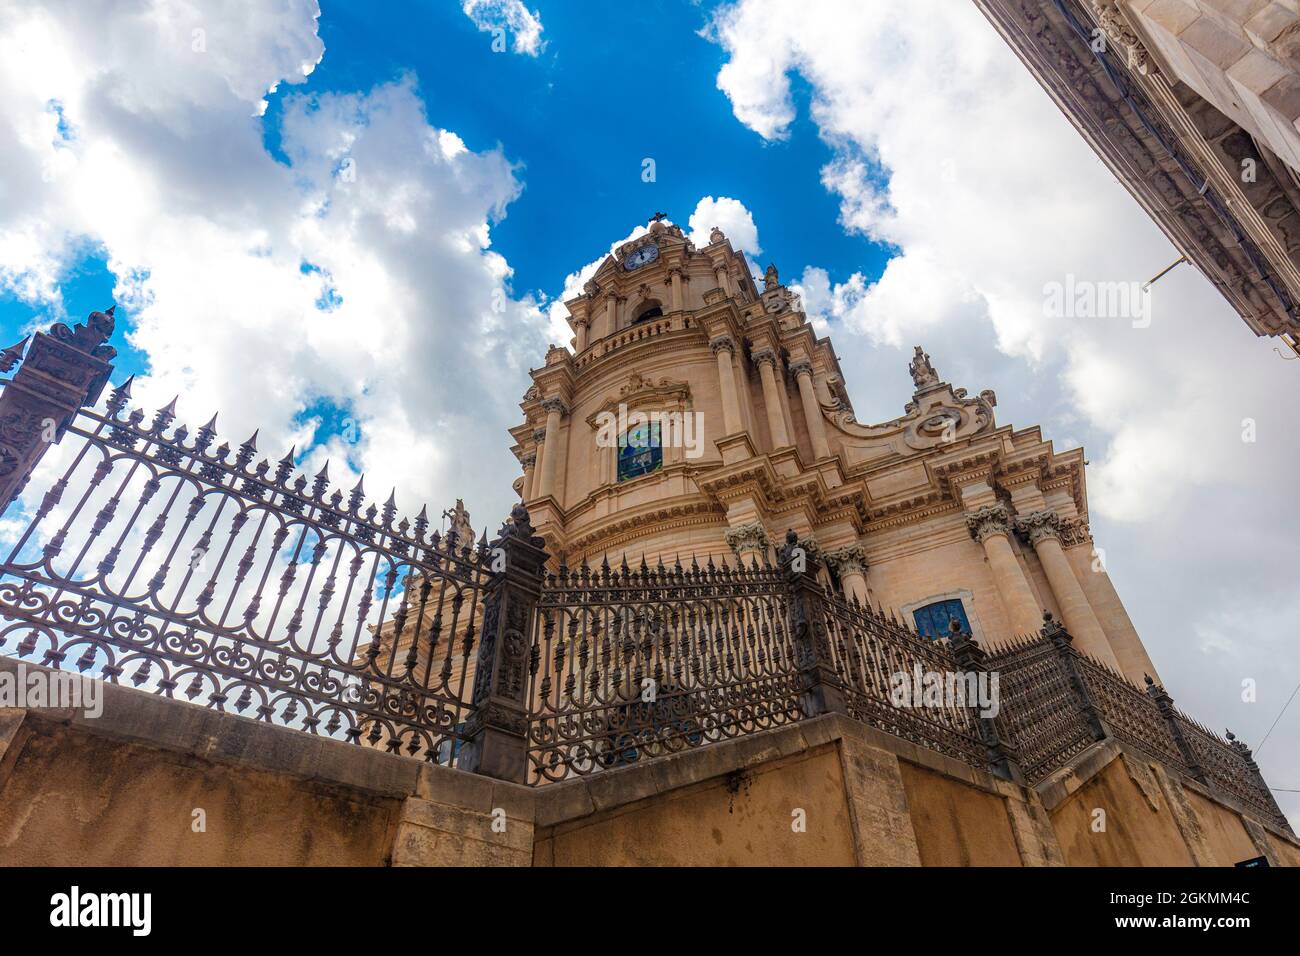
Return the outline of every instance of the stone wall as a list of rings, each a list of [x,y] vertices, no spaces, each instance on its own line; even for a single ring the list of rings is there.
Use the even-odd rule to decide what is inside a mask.
[[[59,710],[0,710],[0,865],[771,865],[1226,865],[1261,854],[1277,865],[1300,865],[1300,842],[1253,820],[1203,788],[1112,742],[1096,745],[1074,766],[1032,789],[1011,783],[839,716],[830,716],[544,787],[518,786],[110,685],[100,718]],[[1106,809],[1106,829],[1092,828],[1098,807]],[[195,829],[195,810],[203,810],[204,827]]]

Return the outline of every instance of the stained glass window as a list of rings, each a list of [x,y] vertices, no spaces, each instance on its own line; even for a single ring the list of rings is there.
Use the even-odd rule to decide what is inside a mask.
[[[970,633],[970,626],[961,599],[952,599],[932,603],[914,610],[913,614],[919,634],[924,637],[935,639],[949,635],[950,631],[950,622],[955,619],[960,625],[963,632]]]
[[[652,473],[662,467],[663,459],[659,422],[647,422],[627,429],[620,439],[618,451],[617,480],[620,482]]]

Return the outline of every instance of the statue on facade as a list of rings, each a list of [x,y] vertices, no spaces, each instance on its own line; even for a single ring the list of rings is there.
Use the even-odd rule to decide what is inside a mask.
[[[472,544],[475,539],[474,532],[470,523],[470,516],[463,503],[463,499],[457,499],[454,508],[444,511],[443,516],[450,519],[449,534],[454,534],[456,542],[460,545]]]
[[[764,275],[764,291],[770,291],[780,286],[778,272],[774,264],[770,263]]]
[[[939,377],[931,363],[928,354],[924,353],[921,346],[915,346],[914,351],[914,358],[908,367],[917,390],[939,384]]]

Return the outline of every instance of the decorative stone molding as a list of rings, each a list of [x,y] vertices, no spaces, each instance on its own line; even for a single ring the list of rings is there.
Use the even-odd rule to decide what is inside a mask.
[[[801,360],[789,364],[788,369],[791,376],[796,379],[802,374],[807,374],[812,377],[813,371],[813,367],[811,362],[807,360]]]
[[[1060,538],[1060,531],[1061,519],[1053,510],[1039,510],[1016,518],[1015,525],[1016,529],[1028,539],[1031,545],[1035,545],[1040,541],[1047,538]]]
[[[1156,70],[1155,65],[1147,50],[1118,7],[1117,0],[1089,0],[1090,5],[1104,34],[1125,57],[1128,68],[1145,76],[1154,74]]]
[[[862,575],[866,573],[868,566],[864,550],[860,545],[851,545],[824,552],[823,557],[842,579],[846,574],[858,573]]]
[[[522,466],[526,469],[535,467],[537,458],[536,454],[531,454],[523,457],[521,461]]]
[[[541,407],[548,414],[553,411],[557,412],[562,416],[567,416],[569,413],[569,409],[566,403],[561,399],[556,397],[553,397],[542,400]]]
[[[546,435],[545,428],[538,428],[533,431],[533,437],[535,442],[540,445],[544,443]]]
[[[734,355],[735,349],[735,344],[733,339],[729,336],[724,335],[715,338],[710,341],[710,348],[714,355],[724,350]]]
[[[751,360],[756,368],[764,365],[768,365],[775,371],[777,367],[777,357],[773,350],[767,348],[754,351],[751,355]]]
[[[1059,529],[1062,546],[1068,547],[1092,543],[1088,519],[1080,517],[1072,520],[1062,519]]]
[[[758,522],[752,522],[729,529],[725,532],[724,538],[728,546],[740,557],[757,552],[765,553],[770,545],[770,540],[763,525]]]
[[[981,544],[990,536],[996,534],[1009,534],[1012,526],[1011,516],[1005,506],[999,505],[988,506],[986,505],[967,515],[966,520],[968,529],[975,540]]]

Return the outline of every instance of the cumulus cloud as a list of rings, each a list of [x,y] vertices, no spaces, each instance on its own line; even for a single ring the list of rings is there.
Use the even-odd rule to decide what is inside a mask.
[[[840,201],[841,228],[891,245],[898,250],[879,277],[856,274],[834,283],[809,248],[798,286],[818,325],[833,332],[860,418],[892,418],[910,390],[905,361],[911,344],[926,344],[944,377],[969,388],[997,387],[1001,423],[1043,424],[1046,436],[1085,444],[1090,455],[1089,492],[1094,532],[1132,615],[1174,693],[1190,711],[1258,740],[1300,678],[1300,662],[1251,610],[1269,607],[1285,617],[1300,606],[1294,584],[1274,569],[1291,565],[1300,518],[1276,504],[1300,463],[1286,420],[1294,370],[1251,334],[1203,277],[1184,265],[1153,289],[1150,326],[1129,317],[1053,317],[1045,307],[1046,288],[1070,280],[1141,283],[1179,255],[1105,168],[973,5],[921,0],[905,6],[837,0],[802,5],[774,0],[740,0],[717,9],[705,32],[728,56],[716,79],[739,121],[767,140],[788,138],[796,113],[790,79],[797,74],[810,88],[810,115],[831,152],[821,181]],[[1300,766],[1280,747],[1263,755],[1279,786],[1300,773]],[[1241,702],[1240,680],[1260,680],[1259,704]],[[1275,734],[1294,733],[1300,713],[1290,713]]]
[[[700,200],[688,220],[688,237],[698,248],[708,245],[710,232],[715,225],[726,235],[734,248],[745,253],[752,258],[760,255],[762,251],[752,214],[741,201],[727,197],[706,196]]]
[[[65,8],[10,4],[0,27],[0,150],[6,157],[6,187],[0,201],[0,282],[49,318],[61,316],[58,282],[89,246],[102,249],[116,280],[115,296],[130,319],[129,340],[148,360],[134,395],[144,407],[157,407],[179,393],[181,418],[200,423],[219,409],[221,433],[237,442],[260,426],[262,450],[278,459],[295,442],[313,471],[330,457],[332,477],[347,483],[364,470],[368,490],[382,498],[395,485],[402,510],[412,514],[425,501],[435,512],[463,496],[479,528],[501,521],[511,502],[510,482],[518,471],[505,429],[516,420],[528,366],[544,349],[546,320],[536,301],[512,294],[510,265],[491,248],[491,228],[522,188],[514,166],[499,149],[476,152],[428,118],[415,78],[405,77],[362,92],[305,95],[291,91],[322,57],[314,2],[222,4],[199,15],[183,4],[160,9],[142,0]],[[286,99],[279,139],[287,163],[266,152],[260,102],[279,85]]]
[[[513,39],[513,48],[515,52],[537,57],[547,44],[542,39],[543,25],[537,10],[530,11],[521,0],[462,0],[462,10],[474,23],[480,32],[502,31]]]

